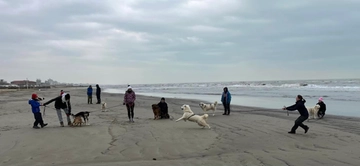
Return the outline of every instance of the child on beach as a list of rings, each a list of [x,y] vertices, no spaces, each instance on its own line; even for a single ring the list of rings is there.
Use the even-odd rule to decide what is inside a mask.
[[[134,119],[134,108],[136,97],[135,93],[132,89],[130,85],[125,93],[124,98],[123,105],[126,105],[128,113],[129,122],[134,122],[133,117]]]
[[[38,125],[39,123],[42,129],[44,127],[48,125],[46,123],[44,124],[41,113],[40,109],[40,105],[41,107],[42,105],[39,101],[39,99],[37,95],[38,94],[32,94],[32,96],[30,100],[27,102],[31,105],[32,111],[34,115],[35,121],[33,125],[33,128],[36,129],[40,129],[40,127],[38,127]]]
[[[293,105],[288,107],[284,107],[283,110],[287,110],[292,111],[298,110],[299,114],[300,112],[300,117],[297,118],[294,125],[291,130],[291,131],[287,132],[290,134],[295,134],[296,132],[296,130],[299,126],[305,130],[305,133],[307,133],[309,129],[310,128],[302,123],[309,117],[309,116],[307,108],[306,109],[305,104],[306,100],[300,95],[299,94],[296,98],[296,103]]]
[[[161,100],[158,104],[159,108],[160,106],[161,112],[161,118],[164,119],[169,119],[170,117],[168,113],[168,106],[166,102],[165,103],[165,98],[161,98]]]

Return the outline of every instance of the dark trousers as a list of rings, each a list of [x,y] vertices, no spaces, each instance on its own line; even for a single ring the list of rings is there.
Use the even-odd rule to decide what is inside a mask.
[[[41,113],[39,111],[38,113],[34,113],[35,123],[34,121],[34,126],[38,126],[38,124],[41,124],[39,125],[44,126],[44,124]]]
[[[90,94],[88,97],[88,104],[92,104],[92,96]]]
[[[230,103],[223,103],[224,109],[224,113],[225,115],[229,115],[230,113]]]
[[[303,124],[303,122],[308,119],[308,117],[302,116],[301,116],[299,117],[295,120],[295,123],[291,130],[291,132],[295,132],[296,130],[299,126],[305,130],[309,127]]]
[[[128,117],[129,119],[133,119],[134,117],[134,108],[135,104],[130,104],[132,105],[126,104],[127,109],[128,113]]]
[[[101,103],[101,99],[100,95],[96,95],[97,97],[97,104],[100,104]]]

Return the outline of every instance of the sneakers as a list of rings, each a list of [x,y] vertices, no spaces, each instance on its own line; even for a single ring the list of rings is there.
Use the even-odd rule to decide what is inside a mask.
[[[41,128],[43,128],[49,124],[46,123],[42,125]]]
[[[64,123],[62,122],[60,122],[61,127],[64,127]]]
[[[37,126],[33,126],[34,129],[39,129],[41,128]]]
[[[133,119],[129,119],[130,124],[131,123],[134,123],[134,120]]]

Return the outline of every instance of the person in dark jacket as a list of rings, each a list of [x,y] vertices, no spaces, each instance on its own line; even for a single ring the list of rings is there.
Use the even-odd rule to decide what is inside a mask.
[[[288,107],[284,107],[283,110],[287,110],[292,111],[298,110],[299,114],[300,112],[300,117],[297,118],[294,125],[291,130],[291,131],[287,132],[290,134],[295,134],[296,132],[296,130],[299,126],[305,130],[305,133],[307,133],[309,129],[310,128],[302,123],[309,117],[309,116],[307,108],[306,109],[305,104],[306,100],[300,95],[299,94],[296,98],[296,103],[293,105]]]
[[[43,104],[45,106],[55,101],[55,108],[57,112],[58,118],[60,122],[61,127],[64,127],[63,119],[62,117],[61,108],[66,113],[68,125],[71,126],[71,121],[70,119],[71,111],[70,94],[64,93],[62,95],[55,98]]]
[[[39,129],[38,125],[39,123],[42,129],[44,127],[47,126],[47,123],[44,123],[42,117],[40,109],[41,108],[39,107],[43,105],[38,101],[40,100],[42,100],[38,98],[37,94],[32,94],[32,96],[30,100],[27,102],[31,105],[32,111],[34,115],[35,121],[33,125],[34,130],[35,129]]]
[[[161,98],[161,100],[158,104],[159,108],[160,106],[161,112],[161,118],[164,119],[169,119],[170,117],[168,113],[168,106],[166,102],[165,103],[165,98]]]
[[[230,92],[229,92],[227,87],[224,87],[223,92],[221,98],[222,103],[224,107],[224,114],[222,115],[229,115],[230,113],[230,108],[231,96]]]
[[[101,104],[101,89],[97,83],[96,86],[96,91],[97,103],[95,104]]]
[[[134,122],[133,117],[134,119],[134,109],[136,97],[135,92],[133,91],[131,86],[130,85],[124,95],[123,105],[126,105],[128,113],[129,122]]]
[[[322,97],[321,96],[318,100],[318,103],[316,104],[320,105],[320,107],[318,113],[319,118],[323,118],[323,117],[325,114],[326,108],[326,104],[324,102]]]
[[[88,104],[92,104],[92,99],[93,89],[91,85],[90,85],[87,90],[88,100]]]

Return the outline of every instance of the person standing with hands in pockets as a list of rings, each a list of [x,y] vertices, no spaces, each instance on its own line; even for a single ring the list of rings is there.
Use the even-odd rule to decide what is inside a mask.
[[[229,92],[227,87],[224,87],[221,99],[222,103],[224,107],[224,114],[222,115],[229,115],[230,113],[230,108],[231,96],[230,92]]]
[[[136,97],[135,92],[133,91],[131,86],[128,86],[128,88],[124,95],[124,98],[123,105],[126,105],[128,113],[129,122],[134,122],[133,117],[134,119],[134,109]]]

